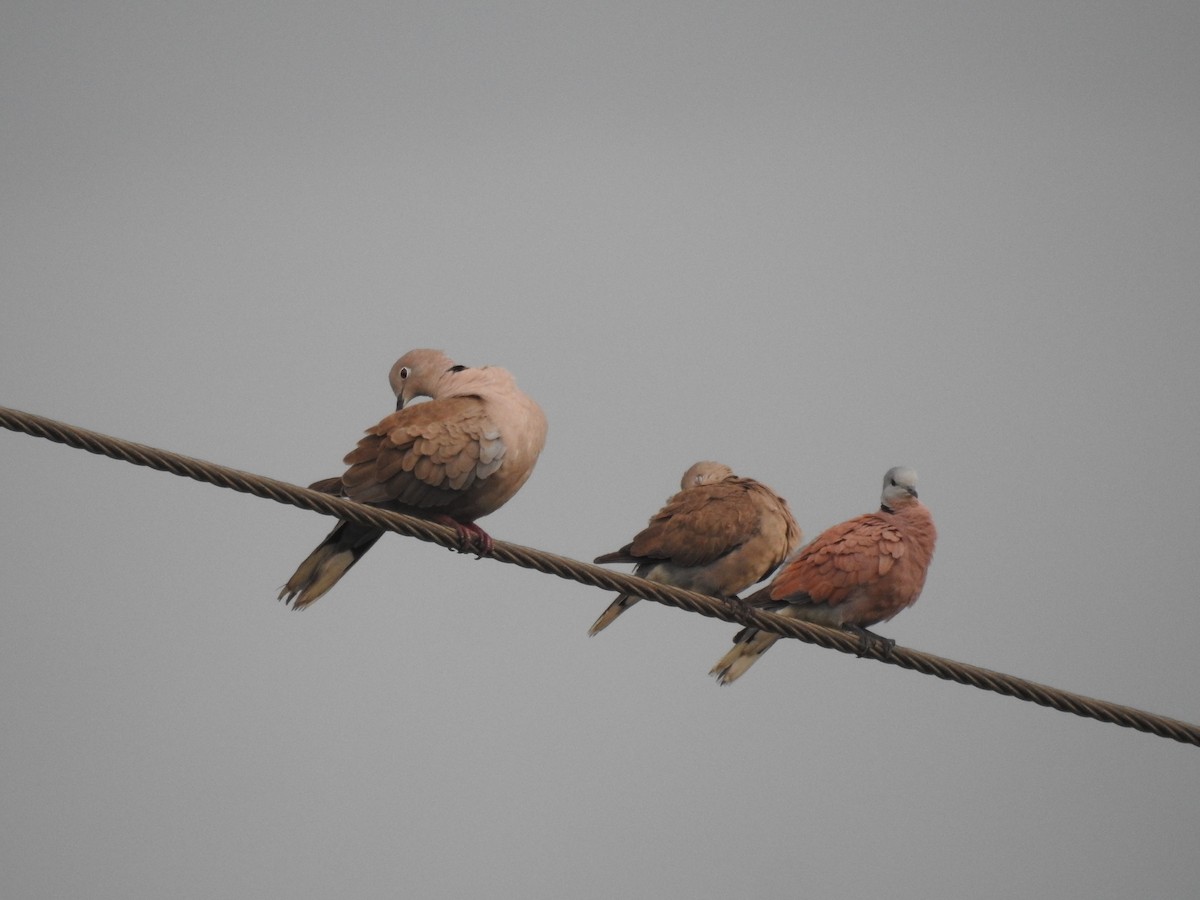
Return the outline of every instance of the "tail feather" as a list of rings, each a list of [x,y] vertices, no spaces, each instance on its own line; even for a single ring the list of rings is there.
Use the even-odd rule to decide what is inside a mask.
[[[779,635],[754,628],[745,628],[735,636],[733,647],[714,665],[709,674],[715,676],[719,684],[724,685],[732,683],[740,677],[779,639]]]
[[[632,545],[628,545],[616,551],[600,555],[592,561],[597,564],[608,563],[632,563],[637,564],[645,561],[633,555],[632,554]]]
[[[620,594],[606,609],[590,628],[588,634],[593,637],[609,625],[626,610],[638,602],[640,598],[626,594]]]
[[[374,544],[384,534],[382,530],[342,521],[330,533],[309,555],[301,564],[282,589],[278,598],[292,605],[294,609],[303,609],[328,592],[337,582]]]

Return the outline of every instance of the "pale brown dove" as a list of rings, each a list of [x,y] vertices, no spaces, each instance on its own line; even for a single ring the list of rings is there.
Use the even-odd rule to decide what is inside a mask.
[[[890,619],[919,598],[934,551],[937,533],[929,511],[917,498],[915,471],[899,466],[886,472],[879,512],[865,514],[829,528],[787,562],[769,585],[745,599],[747,605],[790,617],[848,630],[860,637],[864,651],[874,639],[890,649],[895,643],[865,630],[868,626]],[[709,671],[722,685],[736,681],[780,636],[747,627],[735,635],[733,648]]]
[[[388,377],[396,398],[396,411],[370,429],[343,461],[350,466],[343,476],[314,483],[313,488],[371,505],[428,518],[456,528],[461,551],[491,552],[492,539],[474,520],[493,512],[511,498],[529,478],[547,437],[547,422],[539,405],[519,389],[510,373],[499,367],[470,368],[458,365],[440,350],[421,349],[409,351],[394,364]],[[385,532],[342,520],[298,568],[279,595],[300,610],[322,597]],[[406,405],[416,397],[432,398],[425,403]]]
[[[761,483],[734,475],[727,465],[705,461],[694,464],[682,477],[681,488],[626,547],[596,558],[595,563],[634,563],[637,575],[659,583],[680,587],[720,598],[729,598],[772,573],[801,540],[801,532],[784,500]],[[640,599],[635,595],[621,593],[589,629],[590,636],[599,632]]]

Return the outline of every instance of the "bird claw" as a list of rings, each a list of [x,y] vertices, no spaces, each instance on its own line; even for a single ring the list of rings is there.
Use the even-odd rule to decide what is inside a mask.
[[[464,552],[475,552],[478,559],[491,555],[494,549],[494,542],[491,536],[485,531],[472,523],[469,527],[469,529],[477,540],[468,541],[472,546],[468,547]]]
[[[436,516],[436,521],[453,529],[456,535],[457,543],[456,551],[460,553],[474,553],[478,559],[486,555],[491,555],[494,548],[494,542],[491,536],[479,526],[473,522],[464,523],[445,515]]]
[[[745,600],[736,595],[730,595],[722,598],[730,607],[742,616],[749,616],[751,608]]]
[[[844,625],[843,629],[859,637],[859,647],[856,655],[860,658],[864,656],[873,649],[877,651],[880,657],[885,659],[890,658],[896,643],[894,639],[887,638],[856,625]]]

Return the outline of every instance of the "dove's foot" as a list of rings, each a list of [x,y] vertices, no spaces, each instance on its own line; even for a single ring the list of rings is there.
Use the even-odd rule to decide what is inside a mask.
[[[884,659],[890,657],[895,645],[895,640],[886,638],[857,625],[842,625],[843,629],[857,636],[860,641],[858,656],[862,657],[874,647]]]
[[[435,520],[454,529],[458,544],[457,551],[461,553],[475,553],[478,559],[491,554],[494,548],[494,542],[491,536],[479,526],[473,522],[461,522],[447,515],[437,515]]]

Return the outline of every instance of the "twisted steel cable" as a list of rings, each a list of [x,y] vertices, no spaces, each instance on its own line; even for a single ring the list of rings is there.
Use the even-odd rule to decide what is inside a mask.
[[[874,644],[863,653],[858,638],[847,633],[649,581],[529,547],[496,540],[491,558],[614,592],[623,592],[698,614],[756,628],[845,653],[849,653],[1066,712],[1200,746],[1200,726],[1077,694],[1028,680],[900,646],[888,653]],[[101,455],[416,538],[458,550],[457,538],[453,529],[412,516],[382,510],[266,477],[113,437],[10,408],[0,407],[0,426]]]

